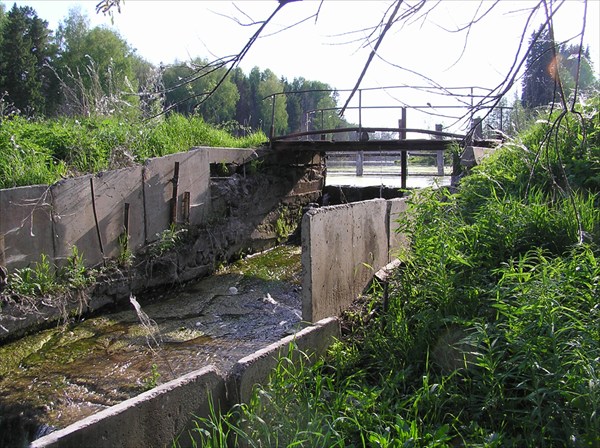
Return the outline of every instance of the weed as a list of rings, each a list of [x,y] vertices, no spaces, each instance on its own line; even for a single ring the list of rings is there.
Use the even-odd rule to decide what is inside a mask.
[[[76,246],[73,246],[71,255],[67,259],[65,267],[61,270],[60,275],[63,284],[69,288],[75,290],[81,290],[91,285],[95,280],[95,271],[86,269],[84,262],[83,253],[79,252]]]
[[[117,259],[118,266],[125,267],[130,267],[132,264],[135,257],[129,246],[129,236],[124,232],[118,236],[119,252]]]
[[[157,387],[159,381],[162,374],[159,373],[157,364],[152,364],[150,373],[147,377],[143,378],[142,382],[145,390],[149,390]]]
[[[53,267],[51,265],[47,256],[42,253],[40,262],[36,262],[33,268],[27,267],[20,269],[16,269],[13,273],[9,275],[8,283],[9,291],[24,296],[39,296],[43,297],[53,293],[58,292],[61,288],[56,278]]]
[[[175,248],[181,243],[182,236],[188,231],[184,228],[177,228],[176,224],[171,224],[169,228],[157,234],[158,240],[151,245],[150,254],[155,257],[158,257]]]

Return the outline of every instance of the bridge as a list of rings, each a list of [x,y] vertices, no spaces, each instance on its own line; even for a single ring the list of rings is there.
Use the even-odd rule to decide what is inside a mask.
[[[312,151],[322,153],[356,153],[356,176],[361,176],[363,172],[362,166],[365,153],[387,154],[392,153],[400,153],[400,172],[402,188],[406,188],[406,181],[408,174],[408,154],[437,157],[438,175],[443,175],[443,166],[444,152],[452,148],[458,148],[460,153],[468,146],[492,148],[498,144],[504,134],[504,113],[509,107],[487,104],[486,99],[490,98],[490,92],[475,93],[476,87],[439,88],[406,86],[389,86],[358,90],[358,105],[341,108],[337,107],[314,109],[304,111],[307,131],[275,136],[275,109],[277,98],[283,95],[296,95],[310,93],[315,91],[281,92],[263,98],[272,102],[272,112],[269,139],[269,146],[276,151]],[[405,103],[398,105],[363,105],[363,96],[365,92],[381,91],[406,88],[420,90],[430,94],[436,90],[440,90],[444,96],[457,100],[459,104],[443,104],[409,105]],[[433,116],[454,120],[454,125],[462,120],[468,119],[468,127],[465,133],[449,132],[453,125],[435,124],[435,130],[407,127],[407,110],[419,111]],[[363,126],[363,116],[366,112],[374,110],[395,110],[401,111],[397,127],[375,127]],[[323,117],[326,113],[338,112],[352,109],[358,116],[358,125],[345,127],[325,128]],[[495,110],[499,112],[499,128],[494,130],[492,137],[484,138],[483,119],[475,117],[475,113],[484,113],[486,117]],[[310,120],[311,115],[318,117],[319,113],[321,117],[321,127],[318,119]],[[406,138],[410,134],[417,134],[417,138]],[[451,111],[459,111],[458,115],[451,115]],[[319,92],[340,92],[340,90],[330,91],[323,90]],[[455,159],[452,166],[459,166]]]

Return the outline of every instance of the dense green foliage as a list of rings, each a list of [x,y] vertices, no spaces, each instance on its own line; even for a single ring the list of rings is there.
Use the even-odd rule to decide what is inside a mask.
[[[32,121],[17,117],[4,121],[0,129],[0,188],[9,188],[18,186],[53,183],[63,177],[118,168],[142,162],[148,158],[186,151],[193,146],[257,147],[267,139],[260,131],[245,137],[233,137],[227,132],[206,124],[199,116],[185,117],[176,113],[160,122],[122,121],[117,118],[59,119],[39,121]]]
[[[529,43],[531,49],[527,56],[526,67],[522,82],[522,104],[527,108],[532,108],[540,106],[547,106],[553,102],[560,102],[558,84],[560,78],[561,87],[567,97],[573,93],[577,79],[579,90],[590,91],[598,87],[598,82],[595,78],[590,59],[589,48],[584,49],[577,45],[557,44],[548,30],[544,29],[540,32],[535,32],[531,37]]]
[[[282,359],[269,384],[256,390],[252,400],[223,416],[215,412],[211,419],[199,420],[196,434],[205,446],[226,446],[226,442],[248,446],[319,446],[442,447],[465,446],[506,447],[596,447],[600,438],[600,247],[600,182],[599,98],[574,114],[558,114],[539,121],[516,141],[506,144],[463,179],[457,194],[445,189],[425,190],[411,196],[411,218],[402,222],[402,230],[410,237],[411,249],[392,279],[387,307],[380,306],[382,292],[374,288],[362,311],[347,315],[353,331],[330,351],[328,358],[311,367],[297,351]]]
[[[328,84],[297,78],[290,82],[267,69],[253,68],[248,75],[238,68],[228,74],[226,65],[199,57],[187,61],[156,67],[140,57],[118,33],[107,27],[91,27],[89,19],[76,7],[70,10],[69,14],[59,25],[55,35],[31,7],[14,7],[6,13],[2,4],[0,12],[0,119],[16,115],[39,118],[46,117],[117,117],[128,120],[155,118],[164,113],[177,113],[202,117],[205,122],[217,125],[225,124],[238,135],[246,135],[250,131],[284,133],[337,127],[346,123],[332,109],[317,120],[305,113],[311,109],[336,108],[337,94]],[[282,92],[296,92],[290,99]]]
[[[56,100],[58,89],[58,83],[48,66],[56,54],[56,49],[47,23],[38,17],[35,11],[30,6],[19,7],[15,4],[12,8],[4,17],[0,17],[0,31],[2,36],[0,40],[0,94],[4,100],[23,113],[30,115],[38,115],[52,112],[56,106]]]

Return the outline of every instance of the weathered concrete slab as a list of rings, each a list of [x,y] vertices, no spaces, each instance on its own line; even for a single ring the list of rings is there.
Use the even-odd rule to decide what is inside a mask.
[[[48,186],[38,186],[24,187],[0,190],[0,264],[6,267],[10,271],[27,266],[41,260],[41,254],[47,255],[51,261],[54,256],[54,250],[52,234],[51,203],[51,194]]]
[[[309,210],[304,216],[302,222],[303,307],[303,319],[307,321],[316,321],[326,317],[339,315],[365,288],[376,271],[388,263],[388,235],[387,202],[380,199]]]
[[[173,194],[173,182],[176,163],[179,163],[179,172],[177,190],[177,205],[176,218],[177,222],[184,222],[186,217],[184,196],[187,191],[190,197],[189,210],[189,223],[195,225],[203,223],[210,213],[210,198],[209,183],[210,179],[209,160],[209,150],[201,148],[185,152],[148,160],[144,168],[144,191],[146,234],[147,242],[155,241],[163,230],[168,229],[171,223],[171,206]]]
[[[163,447],[170,446],[177,435],[182,434],[179,442],[182,447],[191,446],[191,440],[186,431],[193,428],[192,416],[209,417],[209,396],[217,406],[225,401],[225,382],[213,366],[208,366],[157,387],[138,396],[104,410],[65,428],[36,440],[31,444],[31,448],[71,448],[92,447],[96,448]]]
[[[472,146],[467,146],[463,152],[460,157],[460,164],[466,167],[472,167],[481,163],[484,158],[495,151],[495,148],[476,147]]]
[[[340,337],[340,326],[338,318],[326,318],[300,331],[266,347],[238,361],[228,378],[228,390],[234,394],[230,399],[230,404],[241,403],[247,403],[251,397],[253,387],[258,384],[265,384],[268,380],[270,374],[277,365],[279,357],[290,355],[290,348],[292,344],[294,348],[292,356],[308,355],[310,360],[316,360],[320,355],[324,355],[331,344]],[[307,362],[305,357],[302,362]]]
[[[200,146],[191,148],[191,150],[205,150],[209,152],[208,163],[212,164],[217,163],[226,163],[243,164],[257,157],[257,150],[253,149],[220,147],[207,147]]]
[[[80,177],[63,180],[51,186],[54,229],[55,261],[60,266],[72,254],[73,246],[77,248],[78,253],[83,255],[86,265],[94,265],[103,261],[103,259],[95,223],[92,201],[91,184],[93,176],[87,175]]]
[[[398,232],[400,225],[398,220],[406,214],[408,206],[406,198],[399,198],[395,199],[387,200],[388,206],[389,252],[388,261],[391,261],[409,249],[409,241],[407,236]]]
[[[115,258],[121,253],[119,238],[125,232],[125,215],[126,203],[129,207],[129,249],[134,250],[138,249],[145,243],[144,224],[144,212],[142,174],[142,167],[138,166],[98,174],[93,178],[94,186],[94,194],[100,232],[103,241],[104,257]]]

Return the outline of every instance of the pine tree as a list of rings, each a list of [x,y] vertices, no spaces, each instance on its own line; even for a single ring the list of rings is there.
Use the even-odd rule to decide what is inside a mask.
[[[48,66],[56,51],[51,44],[51,34],[47,27],[47,22],[40,19],[31,7],[19,7],[15,4],[6,16],[3,26],[0,50],[0,91],[8,93],[7,100],[22,112],[28,115],[45,114],[47,107],[52,104],[57,95],[57,85]]]
[[[544,30],[536,39],[536,33],[533,34],[530,41],[530,51],[526,60],[526,69],[523,82],[522,102],[525,108],[530,108],[547,105],[553,101],[555,97],[555,80],[553,76],[556,71],[556,62],[553,49],[554,43],[550,36],[548,31]]]

